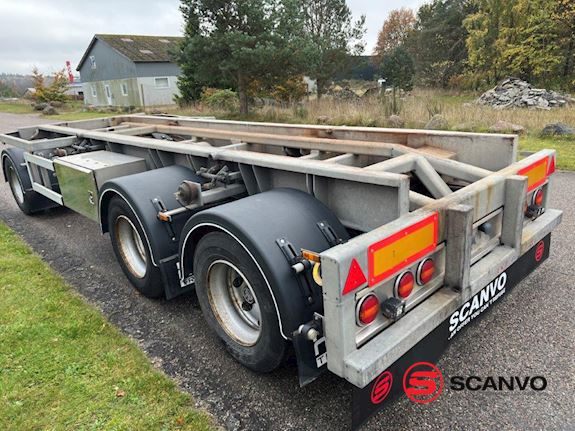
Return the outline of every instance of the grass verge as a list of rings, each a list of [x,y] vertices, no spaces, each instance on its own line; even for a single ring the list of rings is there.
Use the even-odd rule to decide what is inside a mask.
[[[547,138],[543,138],[535,136],[523,136],[519,138],[520,145],[520,151],[524,151],[535,152],[544,149],[555,149],[557,152],[557,169],[575,171],[575,138],[563,138],[559,137]]]
[[[0,222],[0,358],[0,430],[208,430],[214,428],[208,417],[194,408],[190,397],[180,392],[171,380],[153,368],[146,357],[134,343],[109,324],[100,313],[88,305],[5,225]]]

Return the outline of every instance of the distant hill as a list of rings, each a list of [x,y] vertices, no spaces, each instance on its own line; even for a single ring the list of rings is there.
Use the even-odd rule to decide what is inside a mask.
[[[33,87],[33,80],[32,76],[28,75],[9,74],[3,73],[0,76],[0,97],[21,97],[25,93],[28,88]]]

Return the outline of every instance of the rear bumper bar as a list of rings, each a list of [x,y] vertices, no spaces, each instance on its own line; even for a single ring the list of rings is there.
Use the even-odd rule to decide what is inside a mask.
[[[381,373],[389,367],[446,320],[463,304],[519,259],[524,254],[545,237],[550,234],[553,229],[560,224],[562,217],[562,211],[549,209],[535,221],[525,226],[522,234],[520,252],[512,247],[504,246],[498,247],[487,256],[471,267],[469,288],[459,292],[446,288],[442,288],[404,317],[392,325],[361,348],[356,350],[345,356],[344,361],[343,377],[357,387],[362,388],[366,386]]]

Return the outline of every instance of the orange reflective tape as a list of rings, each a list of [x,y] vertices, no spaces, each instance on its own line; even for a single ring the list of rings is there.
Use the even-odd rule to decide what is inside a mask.
[[[528,184],[527,191],[529,192],[542,185],[546,181],[548,173],[548,165],[549,159],[550,158],[546,157],[518,171],[518,175],[528,176]]]
[[[418,260],[436,249],[437,244],[438,230],[438,214],[435,213],[430,216],[372,245],[368,249],[368,259],[369,285],[372,286],[382,281],[394,273]]]

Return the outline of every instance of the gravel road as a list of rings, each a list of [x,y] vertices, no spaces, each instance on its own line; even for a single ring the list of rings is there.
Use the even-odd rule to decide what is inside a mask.
[[[191,295],[171,301],[153,301],[142,297],[129,285],[115,261],[108,236],[102,236],[97,225],[64,208],[32,217],[23,216],[14,203],[7,183],[0,185],[0,218],[17,232],[90,303],[102,311],[117,327],[137,341],[153,362],[195,398],[198,406],[206,409],[214,415],[224,428],[232,430],[344,430],[350,419],[350,392],[348,386],[330,374],[302,389],[298,388],[296,368],[293,363],[270,375],[256,375],[234,362],[204,323],[195,295]],[[564,221],[554,234],[550,259],[502,300],[497,307],[453,342],[438,364],[444,375],[511,376],[545,376],[549,384],[544,392],[511,392],[501,393],[446,390],[436,401],[427,405],[413,404],[404,397],[370,420],[364,430],[488,429],[511,430],[575,430],[575,362],[574,358],[575,324],[575,302],[572,287],[575,271],[575,173],[559,173],[555,176],[552,206],[564,210]],[[12,131],[16,127],[45,121],[33,116],[0,114],[0,132]]]

